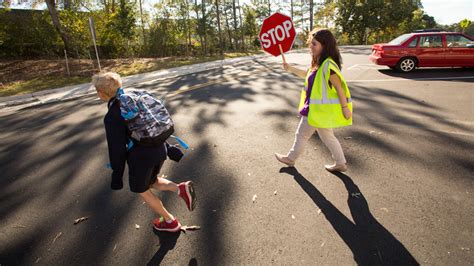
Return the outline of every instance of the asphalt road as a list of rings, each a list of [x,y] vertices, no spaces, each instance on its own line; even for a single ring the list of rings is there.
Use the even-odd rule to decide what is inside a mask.
[[[107,108],[96,97],[86,96],[75,100],[0,112],[0,265],[156,265],[160,263],[184,265],[237,264],[382,265],[472,265],[474,261],[474,199],[474,149],[474,121],[473,117],[474,73],[473,69],[421,69],[411,74],[400,74],[383,67],[374,66],[367,59],[368,49],[347,47],[343,51],[343,73],[348,81],[354,98],[354,126],[335,130],[348,160],[349,172],[335,175],[325,171],[323,165],[330,162],[330,154],[315,134],[294,169],[282,167],[273,156],[274,151],[284,153],[290,148],[298,122],[296,107],[303,80],[282,70],[279,58],[269,58],[166,80],[150,81],[135,85],[165,97],[176,124],[177,134],[192,146],[180,163],[166,162],[162,172],[175,182],[191,179],[196,183],[198,202],[195,212],[188,212],[182,201],[172,193],[158,193],[170,210],[186,225],[200,225],[200,230],[180,234],[154,233],[150,224],[155,214],[127,188],[117,192],[109,189],[109,171],[104,166],[108,161],[103,118]],[[308,54],[301,52],[287,55],[288,62],[304,67],[311,63]],[[74,220],[81,217],[89,218],[74,226]]]

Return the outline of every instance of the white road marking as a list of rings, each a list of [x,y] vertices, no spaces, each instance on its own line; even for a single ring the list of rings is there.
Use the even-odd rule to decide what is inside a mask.
[[[355,64],[347,68],[347,70],[357,70],[374,69],[386,69],[387,67],[374,64]]]
[[[403,81],[421,81],[440,80],[457,80],[470,79],[474,79],[474,76],[467,76],[463,77],[447,77],[419,78],[407,79],[409,78],[400,78],[382,79],[362,80],[346,80],[346,82],[391,82],[398,81],[396,82]]]

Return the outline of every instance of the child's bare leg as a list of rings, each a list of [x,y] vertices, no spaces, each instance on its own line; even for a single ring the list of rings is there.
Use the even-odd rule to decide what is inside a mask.
[[[148,205],[152,209],[167,220],[174,220],[174,216],[166,210],[166,209],[163,205],[162,201],[158,198],[149,190],[139,194]]]
[[[168,191],[177,192],[178,190],[178,184],[175,183],[167,179],[162,177],[158,177],[156,182],[153,185],[152,183],[152,187],[161,191]]]

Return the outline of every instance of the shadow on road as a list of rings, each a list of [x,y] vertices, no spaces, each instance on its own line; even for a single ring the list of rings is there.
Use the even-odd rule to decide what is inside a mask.
[[[160,242],[160,246],[158,250],[152,258],[152,259],[146,264],[151,266],[154,265],[160,265],[167,253],[171,250],[173,250],[176,245],[177,241],[181,234],[181,231],[180,231],[176,233],[162,232],[155,230],[154,229],[154,233],[158,236]]]
[[[429,80],[431,78],[436,79],[448,77],[457,78],[452,81],[474,82],[474,79],[471,77],[474,76],[474,68],[459,68],[461,67],[453,68],[444,68],[421,68],[417,69],[410,73],[403,73],[389,69],[379,69],[378,72],[382,74],[387,76],[400,78],[407,79],[425,79]],[[451,81],[449,78],[443,80],[447,81]],[[464,77],[470,77],[472,78],[461,79]]]
[[[341,173],[334,174],[344,183],[348,193],[348,204],[354,223],[349,219],[330,202],[325,197],[318,189],[294,168],[285,167],[280,169],[280,173],[286,173],[292,175],[295,180],[320,209],[336,231],[353,253],[355,262],[359,265],[420,265],[416,260],[404,246],[401,242],[396,239],[389,231],[374,218],[369,209],[368,203],[358,187],[349,176]]]

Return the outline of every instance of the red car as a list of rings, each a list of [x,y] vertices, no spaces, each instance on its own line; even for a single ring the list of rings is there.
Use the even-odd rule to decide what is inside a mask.
[[[474,38],[461,33],[434,31],[418,31],[412,33],[404,34],[386,44],[376,44],[372,46],[372,53],[368,58],[377,65],[385,65],[403,72],[410,72],[419,67],[474,67]]]

